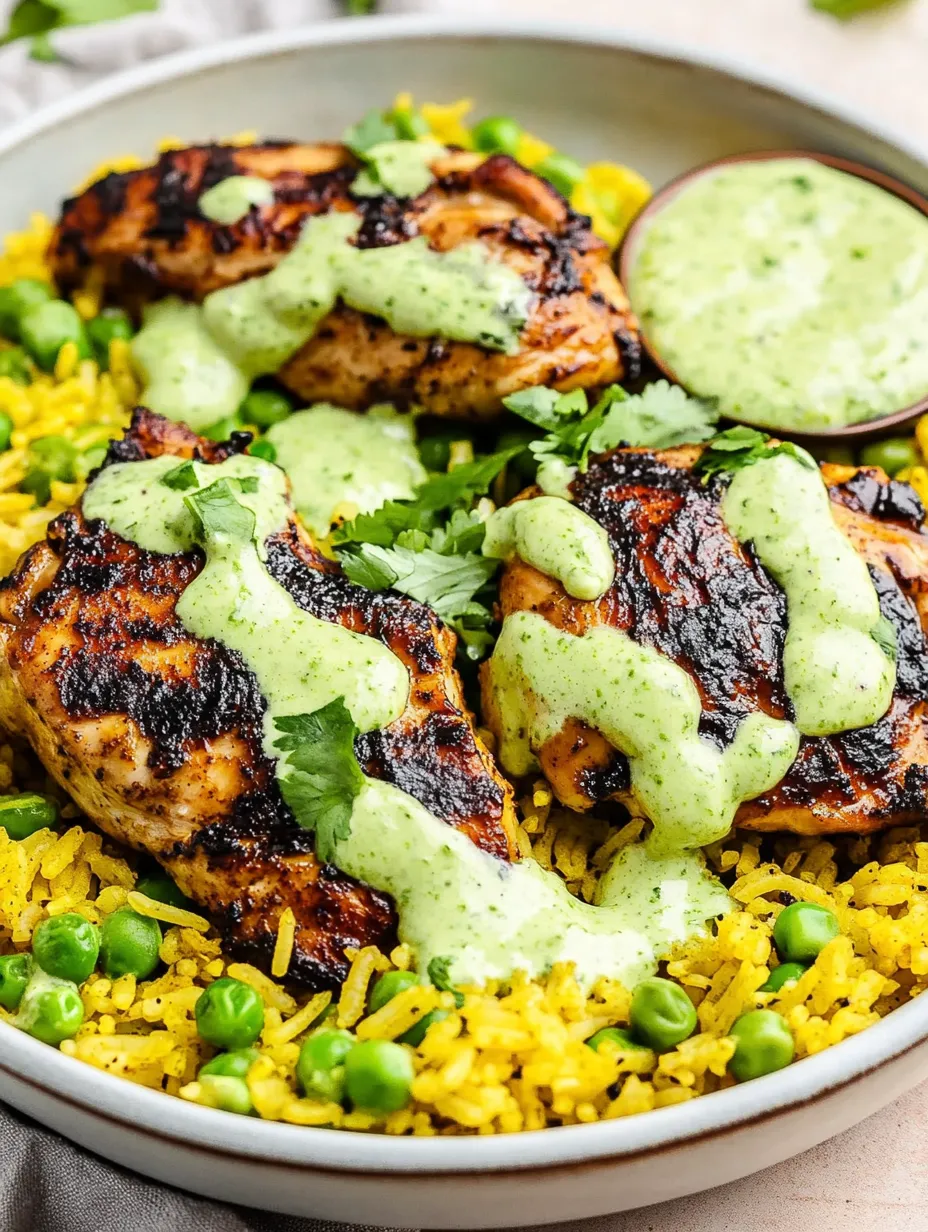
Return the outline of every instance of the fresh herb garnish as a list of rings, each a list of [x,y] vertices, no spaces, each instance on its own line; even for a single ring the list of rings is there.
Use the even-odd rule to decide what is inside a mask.
[[[366,160],[367,152],[378,144],[399,139],[396,126],[383,112],[372,110],[363,116],[359,122],[345,130],[342,137],[343,142],[359,159]]]
[[[713,435],[718,417],[714,404],[688,396],[682,388],[661,379],[645,387],[640,394],[615,399],[602,424],[594,434],[590,447],[594,453],[612,449],[622,443],[632,446],[661,450],[706,440]]]
[[[786,454],[810,469],[818,469],[815,461],[803,450],[791,442],[773,442],[765,433],[740,424],[711,438],[702,454],[693,467],[694,473],[702,475],[706,479],[717,473],[738,471],[763,459],[782,454]]]
[[[519,445],[456,466],[446,473],[431,476],[417,491],[414,500],[416,505],[422,510],[436,512],[452,508],[486,492],[493,481],[507,463],[523,450],[523,446]]]
[[[48,62],[56,57],[48,36],[51,31],[67,27],[95,24],[123,18],[138,13],[156,11],[160,0],[19,0],[11,12],[6,32],[0,37],[0,46],[25,38],[34,39],[34,58]]]
[[[895,663],[897,659],[897,640],[895,627],[888,618],[882,615],[869,634],[888,658]]]
[[[256,523],[255,514],[237,499],[229,482],[223,478],[205,488],[184,497],[185,504],[199,521],[202,537],[222,536],[239,541],[246,541],[254,537]]]
[[[452,992],[456,1006],[459,1010],[464,1004],[465,999],[463,994],[454,987],[450,979],[450,967],[453,960],[450,956],[436,956],[428,963],[427,972],[430,982],[441,991]]]
[[[498,562],[472,552],[460,554],[443,554],[428,547],[418,550],[402,546],[386,548],[370,544],[360,544],[340,554],[341,565],[349,579],[372,590],[393,588],[429,606],[443,619],[450,622],[463,615],[474,615],[472,604],[477,593],[495,573]]]
[[[275,726],[283,734],[274,746],[287,755],[287,774],[279,780],[282,795],[300,827],[315,833],[315,854],[322,863],[334,862],[338,842],[349,838],[352,807],[364,784],[364,776],[355,757],[354,743],[358,730],[341,696],[312,713],[275,718]]]
[[[244,476],[239,478],[235,481],[243,494],[254,494],[258,492],[259,488],[259,482],[257,476]]]
[[[194,463],[190,461],[186,461],[166,472],[161,481],[163,485],[173,490],[182,491],[199,486],[199,481]]]
[[[619,386],[609,386],[593,407],[589,409],[586,391],[577,390],[562,394],[544,387],[536,387],[504,398],[503,403],[507,408],[535,425],[547,429],[547,435],[529,444],[529,449],[540,465],[556,460],[564,466],[576,467],[585,473],[595,437],[614,402],[624,400],[627,396]]]

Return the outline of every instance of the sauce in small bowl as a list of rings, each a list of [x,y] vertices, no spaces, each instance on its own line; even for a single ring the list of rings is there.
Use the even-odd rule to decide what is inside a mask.
[[[721,416],[797,439],[822,442],[887,436],[928,409],[928,199],[890,176],[845,159],[804,151],[771,151],[731,157],[693,170],[660,190],[632,224],[619,251],[619,275],[640,318],[645,346],[659,369],[694,394],[717,399]]]

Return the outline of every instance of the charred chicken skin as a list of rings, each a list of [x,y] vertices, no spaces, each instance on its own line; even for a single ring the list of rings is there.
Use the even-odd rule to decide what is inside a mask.
[[[112,533],[102,521],[87,521],[77,506],[51,523],[46,540],[27,552],[0,592],[0,720],[9,732],[28,739],[55,778],[107,834],[155,857],[188,895],[213,916],[236,954],[265,965],[271,956],[281,910],[291,907],[298,927],[288,976],[313,988],[335,987],[347,973],[346,946],[390,945],[396,927],[391,900],[316,860],[312,834],[300,828],[281,798],[272,762],[262,752],[263,697],[242,658],[215,642],[192,638],[175,615],[179,597],[204,566],[201,552],[163,556],[145,551]],[[512,796],[474,730],[453,664],[455,638],[425,606],[393,593],[374,593],[348,582],[339,567],[321,555],[304,529],[295,521],[268,542],[267,568],[300,607],[322,620],[340,624],[384,642],[408,667],[411,688],[407,709],[391,727],[359,736],[355,749],[363,770],[408,792],[446,823],[464,831],[479,847],[506,861],[514,853]],[[139,410],[124,440],[112,445],[106,464],[168,454],[218,463],[248,443],[245,433],[223,445],[201,440],[184,427]]]
[[[733,538],[721,516],[721,481],[704,482],[691,469],[700,449],[685,447],[661,453],[621,448],[596,460],[571,486],[575,504],[607,530],[616,565],[615,583],[598,602],[572,600],[559,584],[517,558],[505,567],[499,595],[503,616],[522,610],[537,612],[559,628],[577,635],[601,625],[612,626],[666,655],[689,673],[702,697],[701,736],[725,749],[746,715],[759,709],[776,718],[792,717],[783,681],[783,649],[787,626],[786,598],[749,549]],[[871,831],[928,817],[928,642],[928,536],[921,530],[925,512],[912,489],[877,470],[823,465],[836,522],[866,561],[879,598],[882,613],[895,627],[898,655],[895,694],[889,712],[874,725],[828,737],[802,738],[799,754],[785,778],[774,789],[740,806],[735,825],[761,830],[787,830],[807,834]],[[559,800],[582,811],[605,799],[618,799],[640,814],[630,790],[629,761],[598,732],[577,720],[570,720],[535,753]],[[500,730],[492,690],[484,678],[485,716],[491,729]]]
[[[421,406],[438,415],[477,418],[498,414],[503,396],[540,383],[562,390],[594,387],[637,377],[641,365],[637,325],[610,265],[607,247],[552,187],[507,156],[450,152],[433,165],[435,182],[416,199],[353,196],[350,188],[360,166],[345,146],[268,143],[249,147],[207,146],[168,151],[151,167],[105,177],[65,204],[48,255],[58,283],[66,291],[99,277],[108,298],[137,312],[146,301],[174,293],[198,301],[212,291],[267,272],[293,247],[307,218],[332,211],[353,211],[362,218],[356,242],[363,248],[395,245],[423,234],[435,250],[448,251],[468,241],[481,240],[493,256],[519,273],[534,293],[534,303],[515,355],[495,353],[472,344],[398,335],[385,322],[339,304],[278,375],[304,401],[330,401],[359,411],[381,400]],[[228,226],[211,221],[197,208],[200,194],[232,174],[262,177],[273,183],[275,200]]]

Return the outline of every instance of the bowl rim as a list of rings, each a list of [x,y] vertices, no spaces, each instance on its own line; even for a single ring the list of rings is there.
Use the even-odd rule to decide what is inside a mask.
[[[621,240],[614,260],[619,278],[629,297],[630,276],[649,227],[678,196],[692,185],[729,167],[747,163],[777,161],[812,161],[869,183],[900,199],[928,220],[928,196],[894,176],[854,159],[800,147],[753,151],[723,156],[688,169],[659,188],[633,218]],[[806,430],[772,426],[744,418],[732,421],[789,438],[811,446],[862,442],[890,436],[928,411],[928,392],[915,402],[883,416],[828,428]],[[678,385],[685,386],[649,339],[639,322],[642,345],[661,374]]]
[[[928,1041],[928,996],[909,1002],[863,1032],[774,1074],[678,1105],[612,1121],[488,1137],[402,1138],[241,1118],[134,1085],[128,1098],[126,1081],[64,1055],[0,1021],[0,1075],[67,1104],[117,1130],[133,1130],[193,1152],[318,1172],[389,1178],[399,1173],[427,1176],[548,1170],[672,1151],[814,1103],[892,1063]],[[0,136],[0,158],[41,133],[132,94],[152,92],[178,78],[229,65],[324,46],[387,44],[401,40],[446,39],[568,43],[692,67],[793,102],[854,128],[928,168],[928,150],[850,105],[780,74],[681,42],[591,24],[437,15],[412,15],[346,19],[263,33],[172,55],[126,70],[64,98],[9,126]]]

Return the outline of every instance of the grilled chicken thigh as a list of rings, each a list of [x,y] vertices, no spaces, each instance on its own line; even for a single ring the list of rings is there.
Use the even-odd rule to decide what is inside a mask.
[[[272,763],[262,752],[263,699],[251,672],[236,653],[188,634],[175,613],[178,598],[204,565],[201,553],[160,555],[147,552],[113,534],[101,521],[86,522],[78,507],[56,518],[45,541],[28,550],[0,591],[0,721],[11,734],[27,737],[51,773],[106,833],[156,857],[188,895],[213,915],[237,953],[263,963],[272,953],[280,911],[292,907],[298,927],[289,976],[313,987],[334,987],[346,973],[345,946],[391,943],[396,919],[389,899],[315,860],[312,834],[299,827],[281,798]],[[407,664],[412,684],[407,710],[391,727],[359,736],[355,749],[364,772],[397,785],[485,850],[506,861],[514,853],[512,796],[474,731],[453,665],[454,638],[427,607],[394,593],[377,594],[350,583],[335,564],[321,556],[300,524],[268,541],[267,568],[304,611],[383,641]],[[140,410],[124,440],[111,447],[108,463],[168,454],[218,463],[248,441],[246,435],[221,446],[198,438],[185,428]]]
[[[571,485],[575,504],[606,528],[616,562],[615,583],[598,602],[572,600],[559,584],[517,558],[504,569],[500,597],[503,615],[522,610],[537,611],[557,627],[578,635],[599,625],[611,625],[667,655],[690,674],[702,697],[701,735],[725,748],[746,715],[758,709],[778,718],[789,716],[783,677],[783,649],[787,625],[785,597],[749,550],[734,539],[721,518],[719,481],[706,484],[691,471],[699,448],[686,447],[661,453],[621,448],[593,462]],[[760,830],[790,830],[801,833],[864,832],[928,817],[928,642],[928,536],[921,529],[924,512],[913,490],[875,469],[823,466],[837,522],[867,562],[884,614],[894,625],[898,644],[897,683],[891,710],[875,725],[825,738],[802,738],[799,755],[786,777],[771,791],[741,806],[735,824]],[[583,810],[606,798],[620,799],[636,812],[627,759],[597,731],[572,719],[536,753],[560,801]],[[485,676],[485,716],[491,728],[501,729]]]
[[[280,379],[306,402],[325,400],[358,410],[380,400],[418,405],[443,416],[484,417],[499,412],[501,398],[527,386],[546,384],[562,390],[599,386],[637,376],[641,362],[637,325],[610,265],[607,248],[552,187],[507,156],[450,152],[433,165],[437,181],[417,198],[356,197],[350,192],[359,164],[344,146],[271,143],[247,147],[209,146],[168,151],[150,168],[107,176],[65,204],[49,252],[58,285],[71,290],[97,270],[109,298],[137,311],[143,302],[172,293],[199,300],[211,291],[269,271],[291,249],[308,217],[331,211],[355,211],[362,219],[357,242],[362,247],[389,246],[423,234],[441,252],[479,238],[494,256],[518,272],[535,293],[535,302],[515,356],[491,352],[471,344],[397,335],[381,320],[339,305],[279,373]],[[200,194],[231,174],[258,176],[274,183],[274,204],[253,208],[239,223],[227,226],[208,220],[197,208]]]

